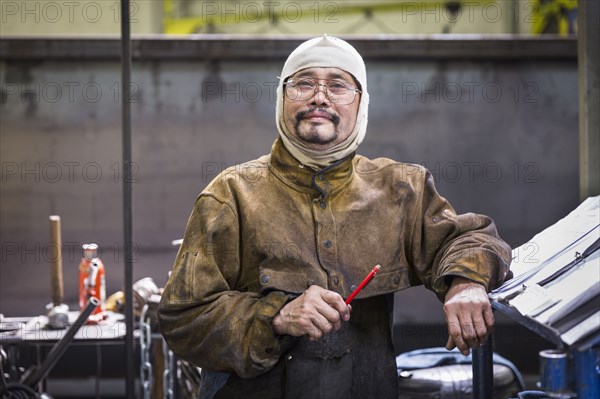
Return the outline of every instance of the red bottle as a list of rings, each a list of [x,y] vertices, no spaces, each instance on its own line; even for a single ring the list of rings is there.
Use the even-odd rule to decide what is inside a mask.
[[[83,257],[79,265],[79,307],[81,311],[86,307],[90,297],[94,297],[98,300],[100,304],[92,313],[88,319],[88,324],[94,324],[106,318],[105,303],[106,296],[105,279],[105,269],[103,264],[97,254],[98,250],[98,244],[83,244]]]

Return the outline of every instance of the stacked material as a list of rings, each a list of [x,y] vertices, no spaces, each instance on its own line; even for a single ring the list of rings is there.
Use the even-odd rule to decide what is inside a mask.
[[[585,350],[600,342],[600,196],[589,198],[567,216],[538,234],[528,242],[513,250],[513,261],[511,267],[515,277],[489,294],[494,307],[561,347],[567,347],[579,350]]]

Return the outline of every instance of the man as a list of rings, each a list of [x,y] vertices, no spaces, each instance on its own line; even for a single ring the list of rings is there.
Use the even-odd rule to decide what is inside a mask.
[[[277,98],[276,120],[279,133],[270,154],[239,168],[225,171],[200,194],[189,219],[185,236],[158,311],[162,333],[177,355],[203,368],[201,398],[396,398],[398,394],[396,369],[390,331],[390,294],[419,283],[434,291],[443,302],[449,330],[448,348],[458,347],[464,354],[483,343],[494,322],[486,292],[507,278],[511,249],[498,237],[493,221],[484,216],[472,214],[458,215],[435,190],[432,177],[424,168],[383,159],[370,160],[354,153],[366,134],[369,96],[364,62],[355,49],[343,40],[325,36],[304,42],[290,55],[283,68]],[[376,264],[381,264],[381,271],[349,306],[343,302]],[[251,166],[252,174],[242,173]]]

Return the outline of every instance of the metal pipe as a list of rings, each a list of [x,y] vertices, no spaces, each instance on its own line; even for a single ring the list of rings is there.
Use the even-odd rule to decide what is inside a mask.
[[[124,253],[125,305],[126,335],[125,340],[126,388],[126,398],[134,398],[134,381],[135,377],[134,366],[133,309],[133,294],[132,290],[133,278],[132,268],[133,264],[132,211],[132,149],[131,126],[131,71],[130,4],[129,0],[121,0],[121,94],[122,116],[122,146],[123,176],[123,199]]]
[[[573,351],[572,353],[574,361],[574,376],[575,390],[579,398],[596,398],[600,397],[600,348],[596,347],[583,351]]]
[[[540,361],[540,373],[541,379],[540,384],[540,388],[546,392],[559,395],[568,391],[570,386],[568,361],[569,361],[567,352],[560,350],[544,350],[539,353]]]
[[[486,399],[493,398],[493,350],[492,335],[490,334],[487,338],[486,343],[479,348],[473,350],[473,362],[472,366],[473,374],[473,395],[474,399]]]
[[[96,307],[100,304],[97,298],[91,297],[87,305],[76,320],[65,333],[65,335],[54,345],[41,365],[30,373],[27,373],[23,376],[22,383],[31,387],[35,388],[40,381],[45,378],[63,354],[73,339],[75,335]]]

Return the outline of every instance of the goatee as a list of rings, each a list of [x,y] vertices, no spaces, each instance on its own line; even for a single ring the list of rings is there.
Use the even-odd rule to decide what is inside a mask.
[[[324,145],[328,144],[335,140],[338,136],[338,126],[340,122],[340,117],[324,108],[315,107],[297,113],[295,117],[296,121],[294,128],[297,136],[301,137],[308,142],[315,144]],[[324,137],[320,135],[315,125],[312,125],[307,135],[302,134],[300,130],[300,124],[305,118],[307,114],[313,112],[317,112],[326,113],[329,117],[334,127],[334,134],[330,137]]]

